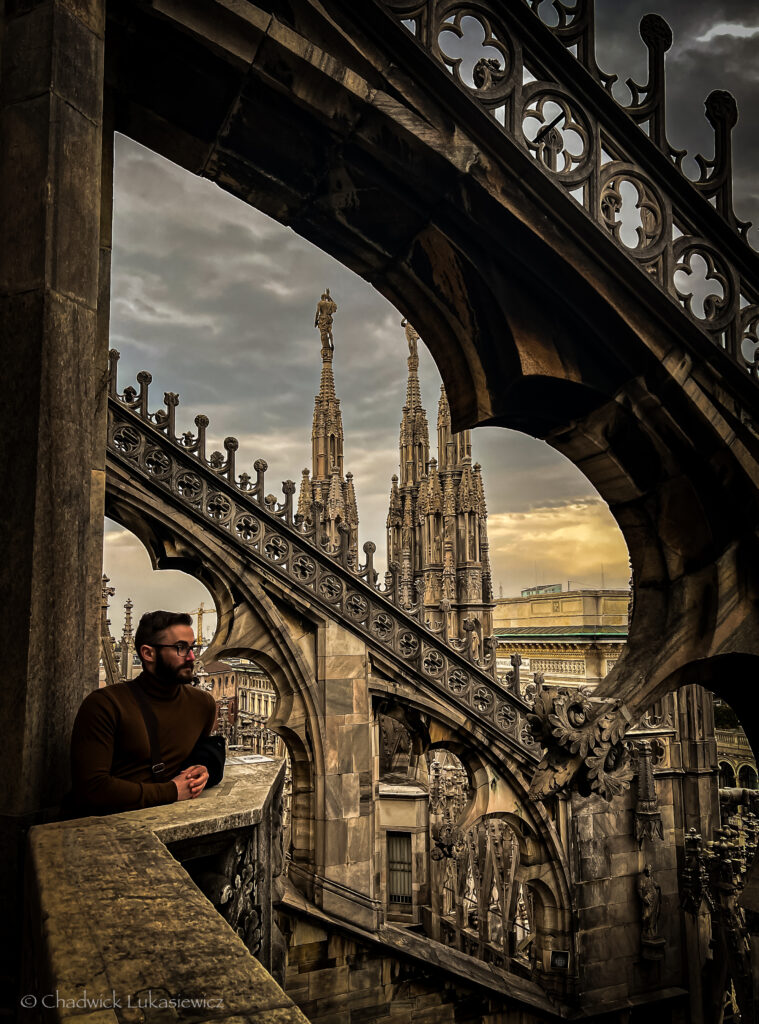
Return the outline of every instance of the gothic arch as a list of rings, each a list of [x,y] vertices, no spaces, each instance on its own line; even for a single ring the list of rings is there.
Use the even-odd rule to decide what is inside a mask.
[[[544,956],[550,957],[551,949],[562,950],[575,954],[574,941],[571,924],[571,913],[561,904],[551,886],[547,884],[545,878],[525,878],[524,885],[533,896],[534,920],[537,950]],[[549,964],[539,963],[538,966],[547,968]]]
[[[359,52],[349,33],[308,3],[281,14],[288,31],[268,32],[269,17],[236,24],[252,42],[248,58],[227,49],[228,34],[197,11],[186,21],[180,5],[141,33],[149,13],[136,9],[107,33],[108,60],[119,97],[116,128],[293,228],[371,283],[411,319],[428,344],[446,383],[455,428],[484,424],[508,426],[545,439],[581,469],[608,503],[627,541],[638,589],[628,651],[601,687],[624,700],[633,716],[650,704],[650,694],[678,662],[726,651],[752,651],[759,643],[756,522],[758,441],[743,424],[750,383],[728,359],[713,370],[714,353],[701,331],[657,292],[629,287],[629,259],[609,242],[607,263],[587,253],[587,224],[553,224],[545,182],[529,157],[522,170],[533,185],[526,189],[517,169],[472,122],[452,146],[450,108],[463,113],[444,71],[420,61],[414,78],[386,79],[385,67],[397,68],[377,34]],[[395,49],[413,46],[401,27],[386,23]],[[120,78],[120,69],[137,61],[142,73]],[[199,94],[197,69],[203,68],[204,90]]]
[[[515,772],[510,772],[502,760],[495,757],[489,747],[480,748],[451,729],[450,739],[437,738],[429,749],[445,749],[456,755],[468,773],[475,793],[456,823],[463,831],[482,820],[497,818],[507,822],[517,841],[520,862],[525,880],[540,876],[550,892],[555,905],[571,916],[572,903],[569,866],[556,831],[546,807],[529,799],[526,784],[522,783]],[[500,776],[501,784],[492,789],[493,776]]]
[[[155,569],[173,568],[182,570],[202,581],[212,595],[217,610],[217,629],[205,655],[210,661],[224,655],[244,654],[259,663],[269,674],[277,694],[276,710],[268,725],[283,738],[290,755],[292,776],[291,830],[293,865],[311,870],[317,855],[313,825],[317,808],[323,799],[321,783],[324,775],[322,741],[311,686],[312,673],[280,612],[251,572],[237,572],[228,551],[217,550],[207,534],[200,542],[183,516],[170,515],[129,484],[109,476],[106,499],[106,515],[135,534],[145,547]]]
[[[712,692],[727,703],[737,715],[746,734],[755,757],[759,754],[759,726],[756,721],[754,690],[751,681],[756,679],[759,672],[759,656],[746,653],[728,653],[691,661],[680,668],[662,682],[660,691],[674,690],[689,684],[697,684]]]

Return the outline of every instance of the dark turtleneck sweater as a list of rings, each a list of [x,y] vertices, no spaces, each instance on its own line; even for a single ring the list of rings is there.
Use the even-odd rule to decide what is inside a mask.
[[[105,687],[90,693],[82,703],[73,726],[71,749],[73,800],[82,814],[105,814],[167,804],[177,800],[177,788],[171,779],[178,774],[199,739],[212,731],[217,706],[210,693],[187,684],[161,682],[150,673],[142,672],[135,681],[147,696],[157,721],[160,755],[165,765],[164,782],[154,782],[151,768],[150,743],[142,712],[128,685],[124,683]]]

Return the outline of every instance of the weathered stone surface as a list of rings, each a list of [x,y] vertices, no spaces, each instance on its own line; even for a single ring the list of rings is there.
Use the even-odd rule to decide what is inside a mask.
[[[271,764],[251,767],[232,766],[221,786],[195,800],[143,811],[37,827],[30,832],[29,895],[38,908],[37,928],[31,951],[44,974],[38,982],[50,984],[73,1009],[62,1008],[55,1019],[81,1018],[74,1004],[85,988],[91,998],[104,1001],[114,994],[127,1009],[143,1000],[178,997],[208,1001],[207,1018],[217,1020],[224,1009],[228,1018],[277,1020],[297,1023],[305,1019],[194,884],[164,844],[209,837],[261,821],[274,784],[282,779],[283,765]]]
[[[307,951],[313,967],[303,957],[304,947],[296,946],[291,949],[291,965],[294,958],[300,966],[296,985],[286,989],[311,1020],[320,1024],[330,1019],[338,1006],[354,1020],[372,1022],[383,1019],[383,1007],[387,1006],[388,1020],[396,1024],[398,1020],[488,1019],[487,1013],[508,1014],[512,999],[521,1003],[522,1020],[535,1024],[561,1008],[551,1003],[538,985],[503,972],[454,950],[399,928],[384,926],[374,935],[347,923],[337,925],[288,886],[284,904],[298,931],[305,919],[312,925],[317,921],[330,935],[328,943],[316,944],[329,947],[329,969],[324,953],[320,959],[313,949]],[[304,989],[300,979],[311,970],[317,975],[319,985],[328,983],[330,974],[335,972],[348,983],[323,1001]]]
[[[2,866],[4,914],[2,944],[10,952],[0,968],[4,1003],[15,998],[18,943],[10,939],[20,926],[20,830],[50,814],[67,786],[68,735],[79,700],[97,680],[88,677],[91,645],[87,633],[89,553],[100,548],[91,537],[101,538],[101,522],[91,520],[93,401],[97,386],[95,326],[99,269],[100,176],[104,3],[94,0],[85,9],[58,0],[31,5],[9,5],[4,16],[0,124],[0,322],[3,372],[15,385],[8,389],[5,455],[0,470],[4,480],[14,479],[14,501],[5,503],[0,519],[3,573],[7,572],[7,625],[17,639],[5,663],[7,684],[0,699],[0,714],[7,739],[6,765],[16,782],[0,798],[3,831],[11,835]],[[49,685],[50,666],[55,665],[56,685]]]
[[[628,543],[638,588],[628,650],[602,691],[625,702],[619,721],[629,722],[669,688],[702,681],[740,705],[759,650],[755,531],[759,484],[755,381],[672,301],[670,282],[641,273],[603,228],[589,237],[590,219],[529,154],[432,60],[380,4],[297,3],[279,17],[248,5],[180,4],[131,5],[114,0],[109,9],[109,78],[118,118],[115,127],[278,217],[362,274],[416,321],[444,372],[455,424],[499,423],[541,436],[576,463],[610,503]],[[10,239],[0,250],[4,326],[9,327],[6,458],[22,452],[22,469],[13,469],[15,507],[5,509],[0,535],[11,539],[1,563],[21,585],[5,628],[23,643],[8,652],[2,711],[8,720],[8,761],[17,784],[2,809],[6,822],[20,827],[60,795],[68,727],[86,678],[88,588],[93,574],[81,553],[95,551],[90,523],[98,521],[96,437],[89,421],[103,320],[93,327],[97,303],[106,301],[98,258],[104,5],[96,0],[9,5],[5,25],[0,200]],[[518,760],[464,700],[445,700],[379,657],[371,687],[366,643],[270,574],[256,575],[216,537],[198,544],[194,515],[163,506],[126,476],[109,483],[113,505],[140,522],[159,565],[190,549],[211,578],[229,648],[250,649],[271,664],[282,700],[276,726],[288,731],[293,755],[293,878],[330,913],[379,936],[382,854],[373,819],[373,784],[380,777],[372,744],[373,701],[394,700],[433,720],[429,733],[466,749],[473,781],[473,816],[507,812],[519,838],[521,879],[535,890],[540,956],[565,947],[586,910],[632,905],[644,854],[631,840],[630,803],[603,812],[594,796],[576,830],[585,847],[575,859],[567,824],[522,799],[530,758]],[[686,827],[717,821],[703,701],[684,686],[677,768],[684,776],[672,789],[665,847],[650,857],[667,898],[676,894],[674,842]],[[406,998],[404,970],[383,964],[381,1006],[397,1017],[422,1020],[441,993],[424,990],[421,1006]],[[611,97],[567,71],[569,56],[554,39],[541,50],[549,75],[578,89],[588,108],[608,113]],[[618,959],[598,960],[592,980],[605,1003],[617,997],[616,974],[634,978],[630,942],[613,939]],[[757,264],[730,225],[716,222],[717,249],[755,275]],[[714,225],[717,214],[688,186],[681,223]],[[386,933],[381,941],[423,959],[419,936]],[[425,826],[420,799],[413,822],[401,807],[396,820],[419,840]],[[172,835],[177,843],[199,837],[195,808]],[[669,186],[676,171],[659,152],[648,169]],[[424,954],[443,972],[459,960],[427,943]],[[414,893],[423,893],[425,857],[413,846]],[[663,900],[668,944],[677,933],[676,902]],[[611,126],[629,142],[630,121],[613,107]],[[342,1003],[322,1004],[323,1021],[344,1019]],[[490,791],[489,764],[499,763],[505,778]],[[688,957],[672,945],[663,972]],[[157,904],[173,898],[156,876]],[[507,999],[535,994],[515,983]],[[650,144],[635,134],[634,159]],[[507,29],[517,34],[527,9]]]

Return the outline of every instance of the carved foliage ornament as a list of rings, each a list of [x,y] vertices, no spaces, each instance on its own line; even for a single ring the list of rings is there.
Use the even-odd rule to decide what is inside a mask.
[[[542,686],[537,689],[533,711],[526,716],[533,735],[546,749],[530,789],[535,797],[545,796],[559,789],[579,770],[589,788],[610,800],[629,788],[634,772],[628,745],[621,741],[630,723],[620,702],[594,698],[586,688],[574,692],[562,688],[557,691]]]
[[[592,788],[608,799],[619,795],[629,789],[634,773],[629,745],[622,743],[598,745],[586,759],[587,776],[591,781]]]

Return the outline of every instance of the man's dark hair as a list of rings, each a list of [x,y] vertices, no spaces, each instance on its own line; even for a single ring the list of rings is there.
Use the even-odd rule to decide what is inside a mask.
[[[193,626],[193,621],[191,615],[187,613],[178,613],[159,610],[142,614],[135,635],[135,650],[141,659],[140,650],[142,645],[149,645],[165,630],[175,625]]]

